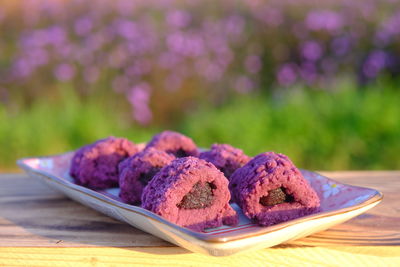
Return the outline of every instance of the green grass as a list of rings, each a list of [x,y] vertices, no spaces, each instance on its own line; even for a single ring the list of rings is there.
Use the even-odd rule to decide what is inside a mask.
[[[214,142],[228,143],[241,148],[247,153],[251,155],[271,150],[287,154],[299,167],[311,169],[328,170],[355,169],[399,169],[400,165],[400,91],[389,88],[382,89],[378,86],[361,91],[356,90],[345,84],[340,91],[332,92],[303,90],[299,88],[280,96],[251,95],[239,97],[220,107],[203,106],[180,121],[171,123],[170,128],[180,131],[190,136],[202,147],[207,147]],[[21,157],[59,153],[76,148],[84,144],[109,135],[124,136],[136,142],[146,141],[155,133],[165,127],[138,127],[132,120],[124,118],[123,111],[118,108],[119,104],[99,98],[86,101],[78,99],[70,88],[61,88],[61,100],[52,102],[47,99],[33,103],[28,109],[17,112],[6,111],[4,107],[0,107],[0,169],[15,169],[15,160]]]

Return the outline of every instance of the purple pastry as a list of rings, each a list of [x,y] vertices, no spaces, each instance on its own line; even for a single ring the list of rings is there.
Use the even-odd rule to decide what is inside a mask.
[[[84,146],[77,150],[72,159],[71,165],[70,174],[75,180],[76,183],[80,185],[96,189],[103,189],[118,186],[119,175],[118,164],[129,156],[131,156],[140,151],[140,146],[136,145],[124,138],[109,137],[95,142],[95,143]]]
[[[200,153],[199,158],[203,159],[214,164],[217,168],[223,172],[225,176],[229,179],[235,170],[241,167],[247,163],[250,159],[250,157],[244,154],[242,150],[233,147],[227,144],[213,144],[210,150]]]
[[[119,195],[124,202],[131,204],[140,204],[143,189],[154,176],[155,174],[159,172],[161,168],[171,163],[175,158],[174,156],[165,152],[151,147],[136,154],[120,163],[120,174],[119,179],[120,191]]]
[[[237,213],[229,206],[230,193],[228,187],[228,181],[220,171],[212,164],[203,160],[193,157],[184,157],[173,161],[158,172],[145,188],[142,195],[142,207],[151,211],[178,225],[186,227],[196,231],[201,231],[206,228],[217,227],[223,224],[233,225],[238,223]]]
[[[271,152],[267,152],[258,155],[241,168],[238,169],[232,174],[229,186],[234,199],[241,208],[246,216],[262,225],[268,226],[310,214],[318,211],[320,204],[317,194],[287,156]]]
[[[175,157],[198,156],[199,153],[197,147],[193,141],[193,140],[186,136],[176,132],[170,131],[163,131],[153,137],[151,141],[147,144],[146,148],[151,147],[161,150],[174,155]]]

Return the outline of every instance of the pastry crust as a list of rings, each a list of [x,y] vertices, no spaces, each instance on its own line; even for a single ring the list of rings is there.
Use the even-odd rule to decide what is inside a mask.
[[[229,206],[230,193],[228,189],[228,181],[220,171],[212,164],[203,160],[193,157],[183,157],[175,160],[170,164],[162,169],[155,176],[144,189],[142,197],[142,207],[155,213],[176,224],[198,231],[208,228],[221,226],[223,223],[233,225],[239,221],[236,212]],[[212,203],[201,208],[182,208],[181,203],[185,196],[193,192],[195,185],[199,183],[201,185],[208,184],[212,189]]]
[[[261,225],[268,226],[310,214],[318,211],[320,202],[317,194],[287,156],[272,152],[266,152],[255,157],[244,166],[236,171],[231,177],[231,181],[229,187],[233,196],[233,200],[242,208],[243,212],[248,218],[252,219]]]
[[[200,153],[199,158],[203,159],[214,164],[217,168],[223,172],[226,178],[230,179],[230,176],[239,168],[245,165],[251,158],[243,153],[243,151],[232,146],[227,144],[213,144],[210,150]]]
[[[121,162],[119,167],[120,171],[119,181],[120,189],[120,197],[125,203],[134,204],[140,204],[142,192],[144,188],[148,183],[161,168],[172,162],[175,158],[174,156],[163,151],[150,147]]]
[[[172,154],[176,157],[196,156],[196,158],[199,154],[198,148],[191,138],[176,132],[170,131],[163,131],[153,137],[151,141],[147,144],[146,148],[152,147],[166,152]]]
[[[129,156],[131,156],[140,151],[140,147],[124,138],[117,138],[112,136],[107,138],[96,141],[95,143],[84,146],[77,150],[72,160],[70,174],[75,180],[76,183],[80,185],[95,189],[104,189],[118,186],[119,175],[118,164]]]

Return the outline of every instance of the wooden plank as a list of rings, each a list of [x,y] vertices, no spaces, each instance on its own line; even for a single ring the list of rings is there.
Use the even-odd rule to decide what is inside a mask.
[[[39,181],[22,174],[0,175],[0,247],[85,247],[102,246],[125,247],[168,247],[173,245],[160,239],[128,225],[117,221],[70,200]],[[397,196],[400,189],[400,171],[392,172],[328,172],[324,174],[340,181],[351,184],[376,188],[385,194],[384,200],[375,208],[362,215],[347,222],[312,236],[291,242],[295,245],[318,246],[335,246],[342,245],[346,246],[373,245],[400,245],[400,237],[399,211],[400,200]]]
[[[117,266],[121,265],[136,266],[306,266],[396,266],[400,266],[399,247],[345,247],[328,247],[285,246],[259,250],[225,257],[211,257],[198,253],[192,253],[179,247],[147,247],[125,248],[54,248],[0,248],[0,266],[45,266],[91,266]]]
[[[23,174],[0,175],[0,246],[58,247],[79,246],[83,247],[88,246],[172,246],[172,244],[146,233],[127,224],[115,220],[73,201],[39,181]]]
[[[383,200],[379,205],[365,213],[342,224],[333,227],[324,231],[302,239],[291,242],[293,244],[299,244],[316,246],[345,245],[400,245],[400,199],[398,195],[400,191],[400,171],[347,171],[343,172],[320,172],[321,174],[344,183],[373,188],[383,192],[384,196]]]

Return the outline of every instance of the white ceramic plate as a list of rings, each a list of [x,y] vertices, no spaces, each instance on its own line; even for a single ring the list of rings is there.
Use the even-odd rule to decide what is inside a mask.
[[[208,229],[203,232],[195,232],[172,223],[153,213],[139,207],[123,203],[118,197],[119,189],[115,188],[102,191],[95,191],[75,184],[68,173],[73,152],[69,152],[61,155],[44,157],[21,159],[16,163],[31,176],[41,179],[52,187],[62,192],[70,198],[118,220],[124,221],[131,225],[191,251],[204,253],[215,256],[224,256],[246,251],[252,249],[257,249],[269,247],[285,242],[307,236],[313,233],[321,231],[350,219],[368,210],[378,204],[382,199],[382,193],[372,189],[342,184],[313,172],[302,170],[303,175],[317,192],[321,200],[321,211],[317,213],[268,227],[262,227],[254,224],[242,214],[239,207],[234,204],[233,208],[240,213],[240,222],[238,226],[234,227],[225,226],[217,228]]]

